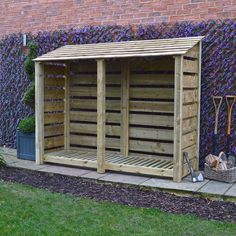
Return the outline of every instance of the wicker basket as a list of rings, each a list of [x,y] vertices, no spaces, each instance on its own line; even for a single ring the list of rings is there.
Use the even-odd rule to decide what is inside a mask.
[[[215,170],[211,168],[205,162],[204,170],[204,174],[205,178],[206,178],[219,181],[230,183],[232,183],[236,182],[236,167],[233,167],[229,169],[225,170]]]

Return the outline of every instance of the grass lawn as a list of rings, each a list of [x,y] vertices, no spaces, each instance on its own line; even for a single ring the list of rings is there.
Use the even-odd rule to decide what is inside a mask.
[[[19,236],[27,235],[31,236],[38,235],[42,236],[47,235],[52,236],[56,235],[60,236],[73,235],[91,236],[96,235],[106,236],[113,235],[125,236],[134,235],[152,235],[159,236],[163,235],[167,236],[174,235],[199,235],[221,235],[236,235],[236,224],[225,223],[214,221],[209,221],[186,215],[176,215],[163,213],[155,209],[150,209],[138,208],[120,205],[107,202],[97,202],[93,200],[55,193],[23,185],[0,182],[0,236],[6,236],[10,235]]]

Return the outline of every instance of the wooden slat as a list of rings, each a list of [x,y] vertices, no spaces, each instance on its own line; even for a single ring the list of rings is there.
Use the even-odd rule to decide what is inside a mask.
[[[188,51],[185,55],[185,56],[197,59],[199,58],[199,45],[195,45],[194,47],[188,50]]]
[[[45,137],[50,136],[60,135],[64,134],[64,126],[62,125],[55,125],[57,126],[53,125],[54,126],[50,125],[52,126],[45,126],[44,129],[44,135]]]
[[[187,74],[183,75],[183,88],[197,88],[198,86],[198,76],[196,75],[185,75]]]
[[[172,102],[161,102],[143,101],[130,101],[130,111],[136,111],[153,112],[159,112],[170,113],[174,113],[174,103]]]
[[[64,121],[64,114],[62,113],[57,113],[53,114],[45,114],[44,116],[45,124],[50,124],[59,123],[63,123]]]
[[[157,126],[172,127],[174,126],[174,117],[172,116],[161,115],[157,115],[139,114],[130,114],[130,124],[137,125]]]
[[[177,182],[180,182],[182,177],[182,165],[183,161],[182,154],[182,113],[183,109],[182,105],[183,85],[183,57],[181,56],[177,56],[179,57],[175,57],[175,104],[174,115],[175,113],[174,120],[174,158],[173,163],[174,161],[174,167],[173,180]]]
[[[45,87],[63,87],[64,85],[64,79],[62,78],[45,78]]]
[[[97,88],[95,87],[71,87],[71,96],[91,96],[96,97],[97,95]],[[106,96],[109,97],[114,97],[119,98],[120,96],[120,88],[118,87],[113,87],[115,88],[111,88],[107,89]]]
[[[130,91],[130,98],[135,98],[152,99],[174,99],[174,90],[171,88],[132,88],[131,86]]]
[[[36,164],[43,164],[44,150],[44,66],[42,63],[36,62],[35,65],[35,103],[36,123]]]
[[[65,90],[61,89],[55,89],[53,90],[45,89],[45,99],[64,99],[65,95]]]
[[[73,132],[79,133],[90,134],[96,134],[97,132],[97,126],[96,124],[92,124],[74,123],[70,123],[70,130],[73,134]],[[106,135],[120,136],[120,126],[118,126],[106,125]]]
[[[106,112],[106,105],[105,101],[106,97],[106,90],[105,86],[106,82],[105,77],[106,70],[105,61],[103,60],[97,60],[97,172],[100,173],[104,173],[105,171],[105,147],[106,143],[105,132]]]
[[[183,119],[190,118],[196,116],[197,116],[198,112],[198,107],[197,103],[193,103],[195,104],[185,105],[183,107]]]
[[[51,74],[56,75],[64,75],[65,73],[65,66],[61,66],[47,65],[47,64],[44,66],[45,70],[45,75]]]
[[[130,127],[130,137],[132,138],[149,139],[155,139],[160,140],[173,141],[173,130],[169,130],[154,128],[149,128],[134,127]]]
[[[58,136],[56,137],[45,138],[44,141],[44,145],[45,149],[48,149],[60,146],[64,146],[64,136]]]
[[[197,146],[198,145],[194,144],[193,145],[183,149],[183,152],[187,152],[189,156],[190,159],[195,158],[196,158],[197,154]],[[184,160],[184,164],[186,161],[187,160]]]
[[[183,72],[192,73],[198,73],[198,60],[193,61],[191,60],[184,59],[183,64]]]
[[[197,117],[193,117],[188,119],[183,120],[183,134],[188,133],[194,130],[197,130],[198,125],[197,121]]]
[[[128,156],[129,148],[129,101],[129,95],[130,87],[129,89],[130,81],[130,63],[129,61],[125,61],[122,63],[122,67],[121,84],[121,136],[120,145],[121,155]]]
[[[182,147],[183,149],[193,145],[194,144],[196,144],[197,140],[197,132],[195,131],[190,132],[192,133],[184,134],[182,137]]]
[[[172,154],[173,154],[173,144],[169,143],[163,143],[155,141],[151,141],[137,140],[130,140],[129,142],[130,146],[130,150],[135,151],[145,152],[154,153]]]
[[[46,100],[45,105],[44,111],[46,112],[59,111],[64,111],[64,102],[62,101],[47,101]]]
[[[195,90],[185,90],[184,88],[183,93],[183,104],[192,103],[197,102],[198,100],[198,92],[195,88]]]
[[[155,86],[162,85],[160,86],[166,85],[170,85],[174,86],[174,75],[170,74],[138,74],[132,73],[131,76],[130,83],[132,86],[135,85],[151,85]]]
[[[97,109],[97,100],[95,99],[71,99],[70,102],[70,108],[73,109]],[[121,105],[121,104],[120,100],[111,100],[107,99],[106,102],[106,109],[111,110],[116,110],[120,111]]]

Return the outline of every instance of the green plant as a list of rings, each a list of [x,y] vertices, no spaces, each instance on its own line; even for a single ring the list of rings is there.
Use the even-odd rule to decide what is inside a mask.
[[[35,67],[33,59],[37,57],[37,46],[34,42],[30,42],[28,45],[29,50],[28,53],[27,57],[24,63],[24,68],[28,78],[32,83],[28,90],[26,91],[24,95],[23,100],[25,104],[33,109],[35,109],[35,84],[34,80],[35,76]],[[19,130],[24,133],[31,133],[35,132],[35,118],[34,116],[30,116],[30,117],[25,118],[19,122]]]
[[[19,126],[19,130],[24,133],[31,133],[35,132],[35,116],[30,116],[28,117],[27,117],[20,121]]]
[[[0,167],[2,167],[6,165],[6,163],[3,156],[3,152],[4,151],[0,150]]]

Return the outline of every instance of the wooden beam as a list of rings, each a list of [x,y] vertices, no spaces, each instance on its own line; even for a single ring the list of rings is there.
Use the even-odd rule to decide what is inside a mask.
[[[122,64],[121,73],[121,130],[120,139],[121,139],[120,143],[121,147],[120,146],[121,154],[121,155],[126,156],[128,156],[129,152],[129,94],[130,74],[130,64],[128,60],[124,60]]]
[[[106,103],[105,102],[106,97],[105,84],[105,62],[103,59],[99,59],[98,61],[97,59],[97,172],[100,173],[104,173],[105,171],[105,121],[106,117],[105,116]]]
[[[69,150],[70,148],[70,65],[68,62],[66,65],[65,73],[66,77],[65,82],[65,88],[64,86],[65,92],[64,109],[64,148],[65,150]]]
[[[183,83],[183,56],[176,56],[175,59],[175,97],[174,118],[174,165],[173,176],[173,180],[177,182],[180,182],[182,178],[182,171],[183,165],[182,167],[183,162],[182,145],[182,109]]]
[[[44,156],[44,65],[40,62],[35,62],[35,104],[36,124],[36,164],[43,164]]]

